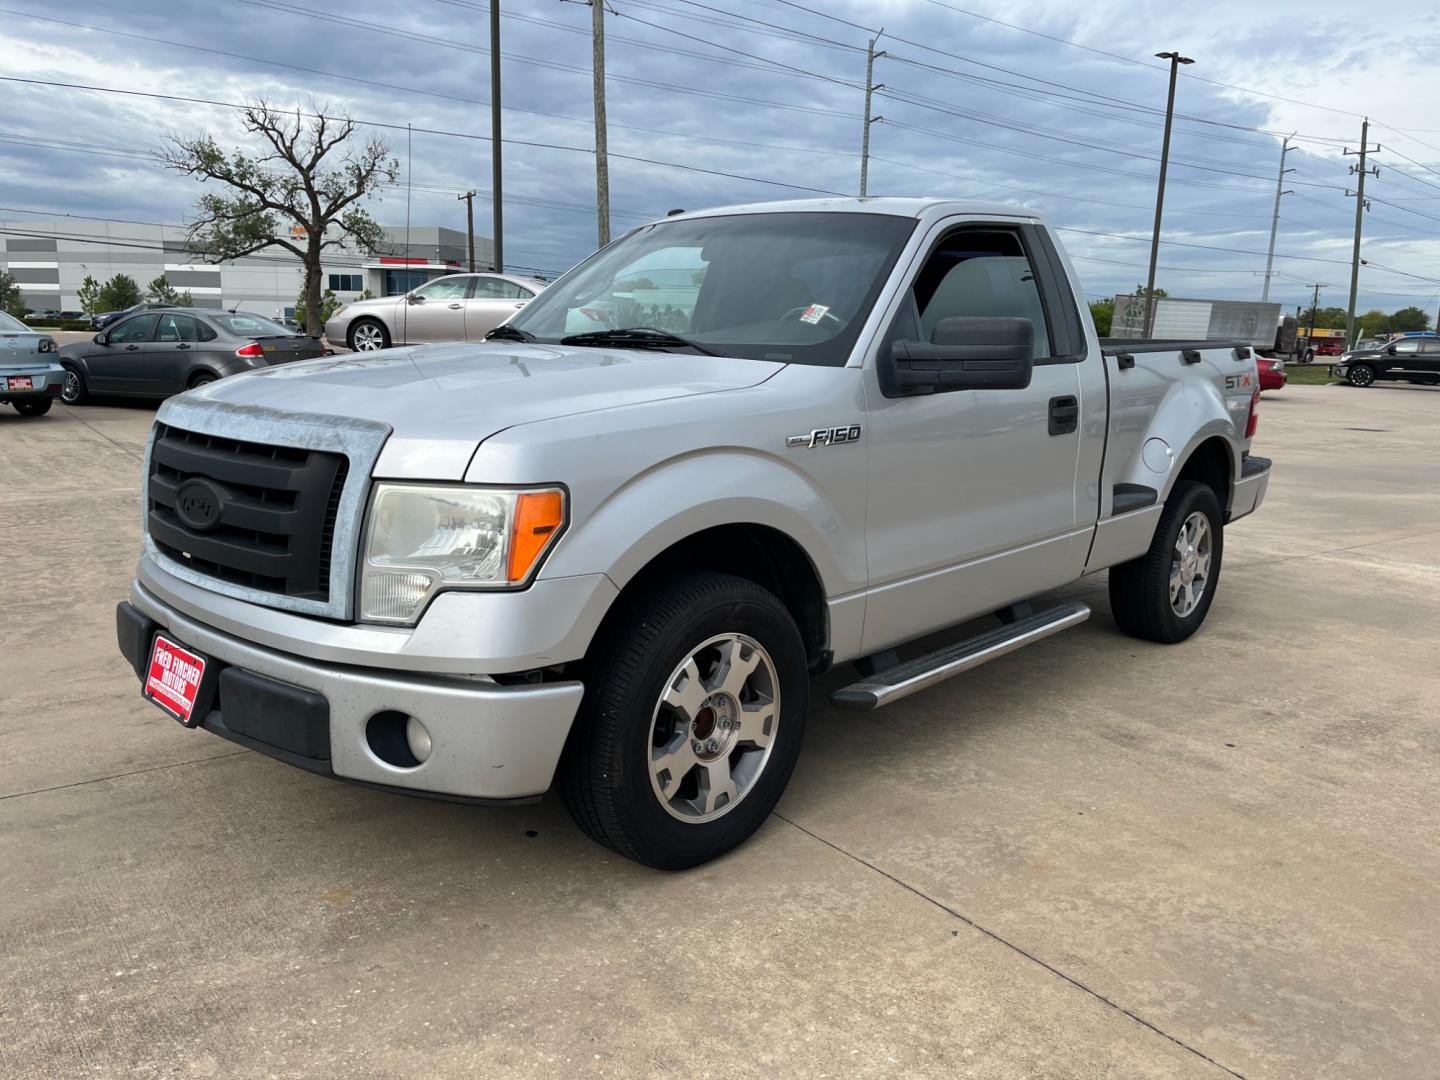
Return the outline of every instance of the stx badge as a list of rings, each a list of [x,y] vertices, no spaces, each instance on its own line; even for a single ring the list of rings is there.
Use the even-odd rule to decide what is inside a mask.
[[[1249,373],[1241,375],[1230,375],[1225,377],[1225,385],[1227,390],[1244,389],[1250,387],[1252,383],[1252,377]]]
[[[798,447],[814,448],[813,447],[837,445],[859,441],[863,429],[857,424],[815,429],[806,434],[787,436],[784,443],[787,448]]]

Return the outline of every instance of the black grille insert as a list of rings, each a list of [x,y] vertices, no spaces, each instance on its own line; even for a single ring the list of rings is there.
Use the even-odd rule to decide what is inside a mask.
[[[260,591],[322,602],[328,601],[333,536],[348,463],[343,454],[281,446],[272,446],[198,433],[159,424],[149,461],[147,527],[152,541],[172,560],[213,578]],[[202,530],[190,527],[176,512],[176,493],[183,484],[200,477],[221,495],[218,517]]]

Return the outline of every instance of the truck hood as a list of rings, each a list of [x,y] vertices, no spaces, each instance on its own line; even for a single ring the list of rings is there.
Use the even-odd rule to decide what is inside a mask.
[[[350,354],[256,370],[226,378],[183,396],[187,412],[208,402],[226,411],[338,417],[387,426],[391,432],[375,468],[376,476],[461,480],[478,444],[497,432],[521,424],[660,400],[750,387],[768,379],[785,365],[776,362],[645,350],[571,347],[496,341],[406,348],[370,354]]]

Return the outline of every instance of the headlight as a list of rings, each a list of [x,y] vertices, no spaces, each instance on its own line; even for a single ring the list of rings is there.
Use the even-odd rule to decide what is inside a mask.
[[[435,593],[450,588],[477,589],[510,588],[527,582],[560,533],[565,521],[565,493],[559,488],[517,490],[380,483],[375,488],[368,517],[361,588],[361,618],[367,621],[412,624]]]
[[[342,304],[334,309],[330,317],[332,319],[338,316],[346,310],[346,305]]]
[[[1273,368],[1277,371],[1285,371],[1285,362],[1280,359],[1273,360]]]

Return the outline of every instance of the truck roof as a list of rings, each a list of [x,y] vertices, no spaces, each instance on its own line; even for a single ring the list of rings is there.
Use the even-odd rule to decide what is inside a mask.
[[[725,206],[674,214],[673,218],[690,218],[737,214],[814,212],[866,213],[917,218],[949,214],[1014,217],[1039,219],[1040,215],[1025,207],[996,203],[928,197],[888,197],[838,197],[786,200]]]

